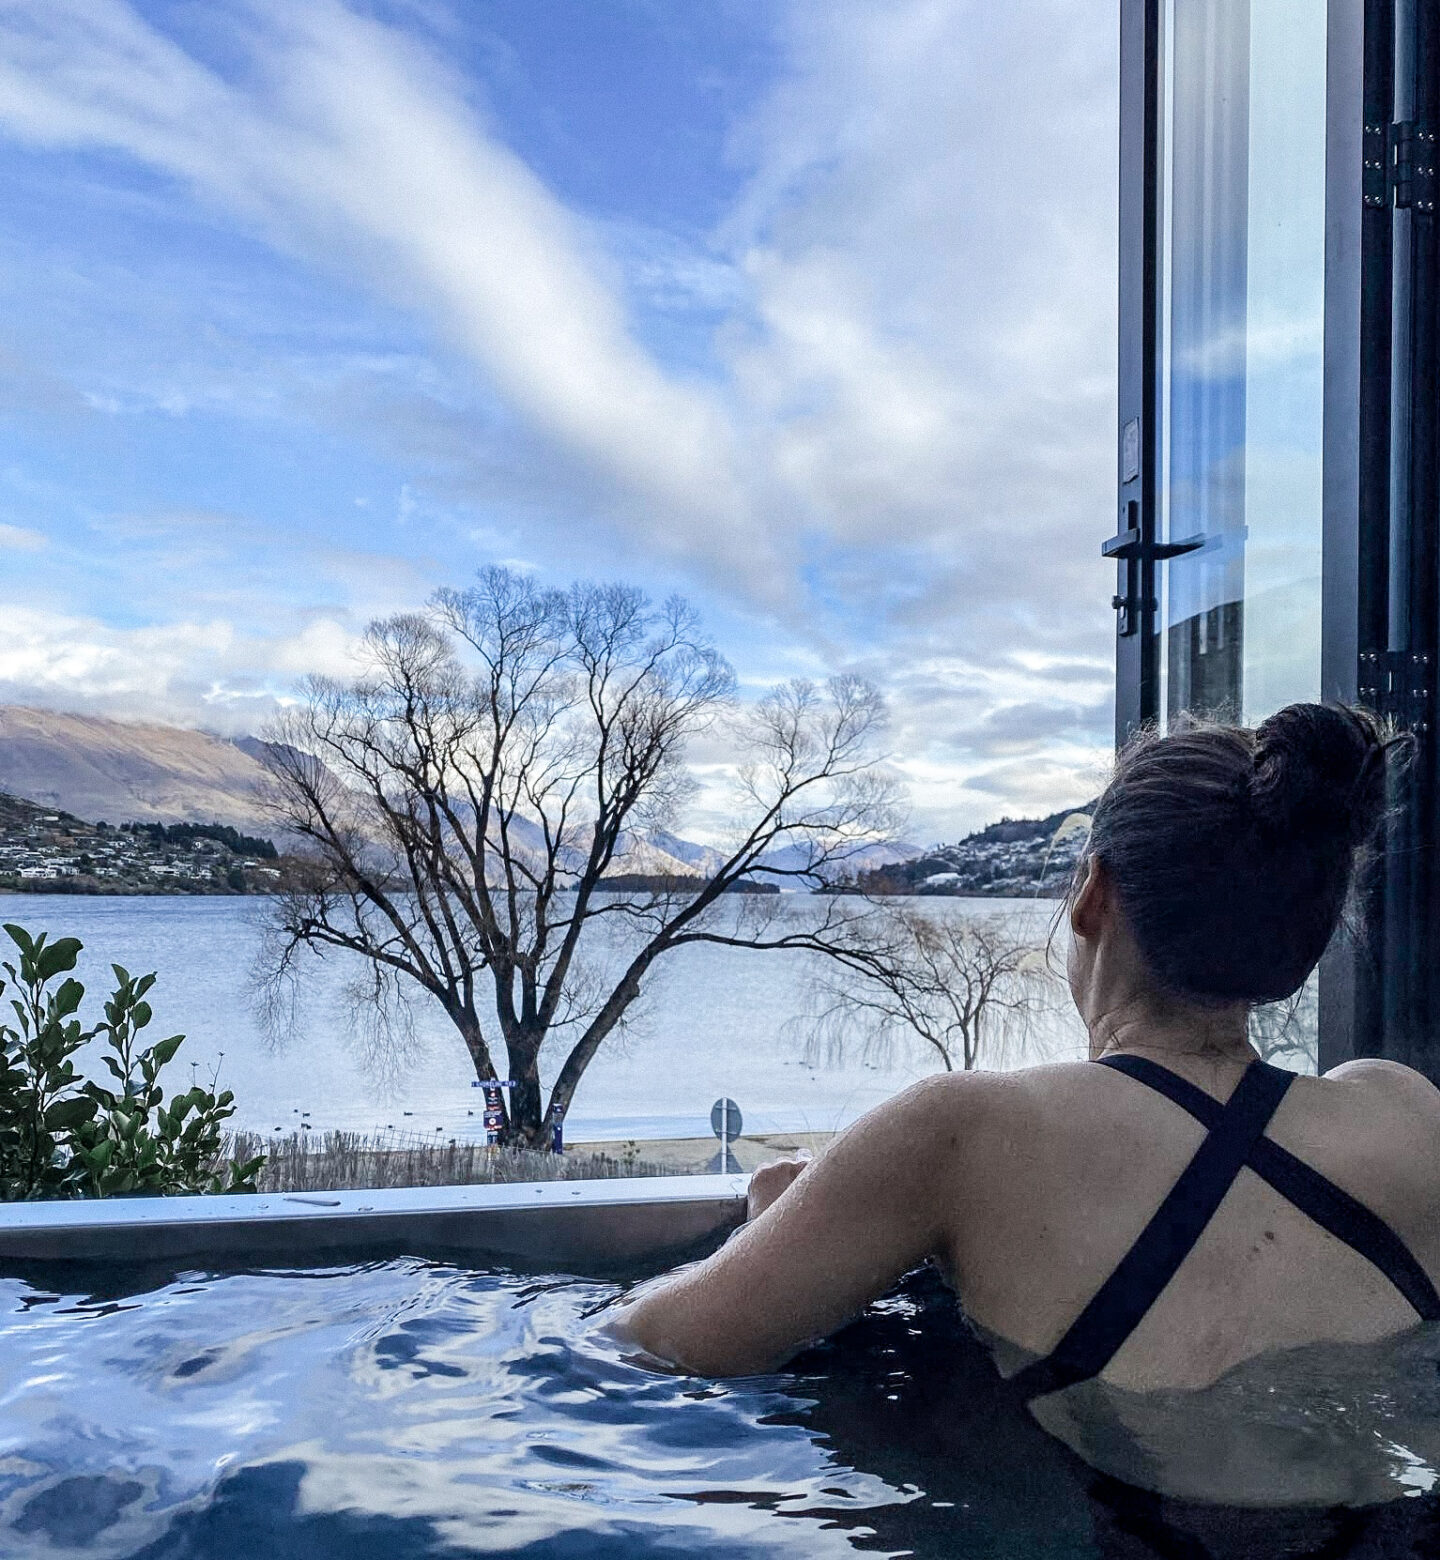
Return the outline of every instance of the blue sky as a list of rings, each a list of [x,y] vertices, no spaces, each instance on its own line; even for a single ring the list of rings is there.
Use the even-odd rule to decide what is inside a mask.
[[[1112,622],[1098,540],[1112,529],[1115,27],[1110,0],[1038,0],[1017,9],[970,0],[428,0],[346,5],[339,0],[0,0],[0,699],[239,731],[256,730],[306,671],[344,672],[363,624],[501,559],[560,583],[578,574],[625,578],[692,597],[751,694],[778,678],[858,669],[890,693],[895,761],[911,785],[915,837],[938,840],[1002,814],[1060,806],[1087,795],[1108,740]]]

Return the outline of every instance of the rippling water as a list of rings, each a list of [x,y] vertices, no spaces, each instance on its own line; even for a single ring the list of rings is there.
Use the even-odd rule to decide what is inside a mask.
[[[88,1298],[13,1280],[1,1284],[0,1551],[9,1556],[145,1557],[149,1560],[320,1560],[495,1554],[598,1560],[625,1557],[835,1556],[867,1553],[939,1557],[1333,1556],[1418,1557],[1440,1553],[1440,1524],[1431,1498],[1397,1482],[1392,1493],[1416,1497],[1361,1510],[1247,1511],[1161,1500],[1091,1471],[1015,1406],[935,1279],[919,1276],[786,1374],[727,1383],[658,1375],[633,1364],[594,1326],[593,1312],[618,1291],[608,1282],[464,1271],[416,1260],[337,1270],[175,1277],[114,1274]]]

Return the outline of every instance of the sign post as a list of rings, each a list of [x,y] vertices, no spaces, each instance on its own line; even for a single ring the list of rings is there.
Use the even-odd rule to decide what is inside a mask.
[[[721,1173],[736,1173],[739,1168],[731,1155],[730,1142],[741,1134],[743,1127],[743,1119],[738,1105],[727,1097],[722,1097],[712,1106],[711,1119],[712,1132],[720,1141],[721,1148],[714,1167]]]
[[[487,1146],[494,1146],[498,1144],[501,1132],[505,1124],[505,1113],[501,1092],[503,1088],[513,1087],[513,1080],[488,1079],[472,1081],[472,1087],[482,1088],[484,1098],[483,1123]]]

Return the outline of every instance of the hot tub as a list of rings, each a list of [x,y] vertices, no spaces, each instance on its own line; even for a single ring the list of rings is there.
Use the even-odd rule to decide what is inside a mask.
[[[1433,1555],[1440,1526],[1430,1496],[1360,1510],[1242,1511],[1166,1500],[1097,1473],[1038,1427],[1009,1396],[951,1299],[931,1272],[916,1273],[829,1344],[808,1351],[784,1374],[717,1382],[655,1372],[631,1357],[598,1326],[624,1281],[601,1234],[629,1197],[623,1228],[676,1232],[664,1210],[682,1210],[685,1237],[729,1204],[704,1238],[715,1239],[734,1212],[733,1188],[671,1186],[649,1210],[626,1189],[592,1187],[596,1200],[527,1195],[566,1214],[605,1276],[576,1259],[558,1262],[560,1212],[539,1215],[516,1187],[506,1217],[486,1209],[489,1229],[435,1221],[465,1213],[433,1198],[430,1224],[384,1227],[370,1255],[357,1254],[355,1221],[378,1213],[311,1202],[275,1210],[246,1198],[252,1234],[274,1220],[248,1260],[237,1235],[222,1254],[214,1227],[226,1223],[209,1207],[210,1229],[180,1229],[173,1205],[112,1212],[102,1251],[95,1223],[68,1209],[71,1243],[59,1249],[52,1209],[6,1210],[6,1271],[0,1280],[0,1550],[5,1556],[144,1557],[144,1560],[410,1560],[411,1556],[531,1556],[531,1560],[740,1560],[740,1556],[853,1557],[857,1553],[1043,1560],[1043,1557]],[[668,1238],[632,1267],[653,1267]]]

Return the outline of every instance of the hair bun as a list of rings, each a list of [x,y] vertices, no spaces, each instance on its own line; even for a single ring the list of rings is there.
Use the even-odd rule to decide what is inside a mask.
[[[1120,751],[1114,775],[1096,805],[1084,863],[1097,860],[1108,875],[1145,963],[1161,988],[1201,1003],[1268,1003],[1294,995],[1318,963],[1339,922],[1361,851],[1385,814],[1387,731],[1371,713],[1313,704],[1289,705],[1254,730],[1200,719],[1174,722],[1166,735],[1145,729]]]
[[[1342,838],[1352,846],[1365,842],[1378,824],[1385,806],[1385,753],[1389,744],[1377,718],[1362,710],[1299,702],[1282,709],[1261,724],[1255,732],[1254,766],[1248,789],[1256,826],[1276,840],[1309,841],[1324,835]]]

